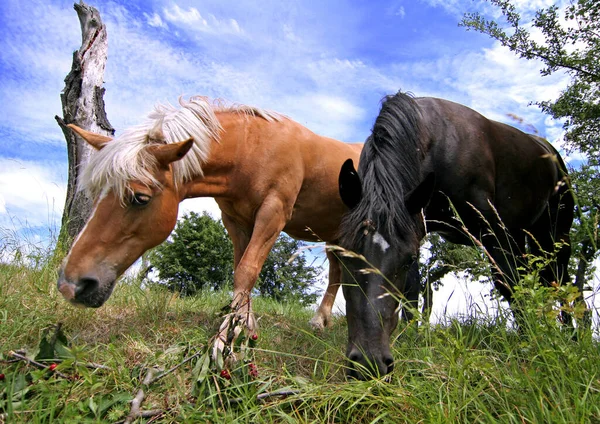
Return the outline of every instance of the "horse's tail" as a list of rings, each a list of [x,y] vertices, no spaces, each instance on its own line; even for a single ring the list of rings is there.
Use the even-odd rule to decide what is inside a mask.
[[[556,263],[547,265],[541,275],[543,280],[547,283],[553,281],[564,283],[570,281],[568,270],[568,264],[571,254],[570,231],[574,217],[575,209],[575,200],[570,181],[566,164],[557,150],[550,142],[539,136],[531,135],[531,137],[541,145],[551,155],[551,159],[557,168],[557,175],[554,191],[548,200],[548,215],[540,217],[532,229],[534,233],[542,234],[538,241],[547,240],[541,247],[545,251],[553,251],[559,242],[556,254]],[[539,254],[536,243],[531,243],[532,252],[534,255]],[[550,231],[550,239],[542,236]]]
[[[557,184],[556,194],[566,193],[570,187],[570,183],[568,169],[563,159],[557,149],[546,139],[537,135],[529,134],[535,141],[548,151],[548,155],[549,154],[553,156],[552,160],[556,163],[558,171]],[[566,185],[566,189],[562,188]]]

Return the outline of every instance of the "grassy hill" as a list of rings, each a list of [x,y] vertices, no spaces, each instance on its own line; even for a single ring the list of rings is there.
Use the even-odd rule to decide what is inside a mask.
[[[346,326],[343,316],[336,319],[332,328],[317,334],[307,324],[313,312],[294,304],[280,304],[264,299],[255,299],[255,309],[261,333],[246,359],[255,365],[259,375],[252,377],[243,361],[233,367],[229,381],[215,369],[201,370],[208,342],[221,322],[222,309],[229,301],[228,293],[207,293],[184,299],[158,288],[141,288],[135,281],[121,282],[106,305],[97,310],[70,307],[55,290],[58,262],[41,255],[36,262],[15,260],[0,266],[0,375],[0,422],[124,422],[131,409],[130,401],[136,396],[149,369],[156,367],[158,374],[180,364],[179,368],[145,388],[142,409],[158,414],[135,422],[243,422],[330,423],[371,422],[476,423],[480,422],[551,423],[600,422],[600,353],[598,343],[589,337],[573,342],[570,332],[559,330],[544,294],[530,294],[526,316],[527,325],[520,334],[506,327],[503,316],[487,321],[465,318],[440,326],[408,326],[395,333],[394,352],[397,363],[390,377],[366,382],[346,381],[344,374]],[[41,369],[19,357],[43,357]]]

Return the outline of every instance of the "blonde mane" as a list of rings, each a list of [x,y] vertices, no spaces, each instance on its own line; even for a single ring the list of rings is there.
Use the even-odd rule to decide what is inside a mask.
[[[244,105],[227,105],[221,100],[213,100],[200,96],[194,96],[187,101],[179,98],[180,108],[167,104],[157,104],[145,123],[125,130],[121,135],[108,143],[99,151],[92,154],[88,164],[82,173],[79,188],[87,191],[91,198],[95,199],[111,189],[123,202],[130,191],[128,183],[133,180],[149,185],[159,185],[152,173],[157,165],[154,155],[149,153],[147,147],[157,143],[150,140],[149,133],[158,124],[162,123],[162,129],[166,143],[174,143],[194,138],[193,148],[180,160],[172,163],[175,184],[179,185],[196,177],[203,175],[202,166],[208,159],[212,142],[219,142],[222,129],[215,112],[233,112],[262,118],[268,121],[278,121],[282,119],[282,115],[262,109]]]

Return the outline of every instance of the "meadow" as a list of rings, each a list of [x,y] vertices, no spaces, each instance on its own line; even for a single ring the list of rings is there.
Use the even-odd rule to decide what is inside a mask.
[[[431,325],[412,323],[397,330],[394,336],[395,369],[390,376],[369,381],[350,381],[345,378],[346,325],[344,316],[336,317],[332,327],[317,333],[307,325],[313,311],[296,304],[283,304],[255,297],[255,311],[259,320],[260,336],[247,344],[246,357],[234,365],[228,376],[206,362],[209,340],[217,330],[230,294],[225,292],[206,292],[185,299],[158,287],[144,287],[135,277],[120,282],[106,305],[96,310],[75,308],[65,302],[55,288],[60,255],[40,250],[26,253],[12,252],[0,266],[0,423],[94,422],[337,423],[572,423],[600,422],[600,354],[598,342],[590,334],[573,341],[572,333],[557,325],[553,289],[524,288],[518,292],[525,309],[525,324],[519,333],[508,324],[511,318],[501,311],[490,317],[450,317],[442,324]],[[135,397],[146,415],[129,418]],[[162,377],[149,384],[142,384],[149,370]]]

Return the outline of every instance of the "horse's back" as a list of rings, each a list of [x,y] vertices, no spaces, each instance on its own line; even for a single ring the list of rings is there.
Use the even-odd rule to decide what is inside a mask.
[[[338,229],[342,216],[347,210],[339,195],[338,182],[339,173],[342,165],[347,159],[353,159],[354,163],[358,163],[363,143],[347,143],[313,134],[301,141],[300,152],[304,166],[302,186],[296,198],[292,215],[284,230],[289,234],[297,238],[308,240],[327,241],[334,241],[338,235]]]
[[[511,126],[491,120],[465,106],[445,100],[419,97],[416,101],[420,108],[428,134],[429,149],[424,164],[426,173],[429,169],[435,172],[441,190],[457,205],[469,203],[481,210],[488,209],[490,201],[508,228],[525,228],[535,222],[546,206],[557,182],[562,177],[559,167],[547,147],[531,136]]]
[[[316,134],[302,125],[288,118],[272,121],[257,117],[218,116],[226,132],[241,141],[235,144],[233,174],[229,178],[236,181],[232,184],[239,187],[237,198],[244,199],[244,209],[237,201],[234,209],[222,201],[219,206],[232,216],[245,215],[237,220],[252,223],[253,213],[267,197],[276,197],[283,205],[288,215],[284,231],[297,239],[333,241],[337,234],[341,216],[347,211],[338,193],[338,181],[339,171],[344,161],[349,158],[358,161],[362,144],[350,144]],[[239,125],[238,119],[247,119],[244,125]]]

